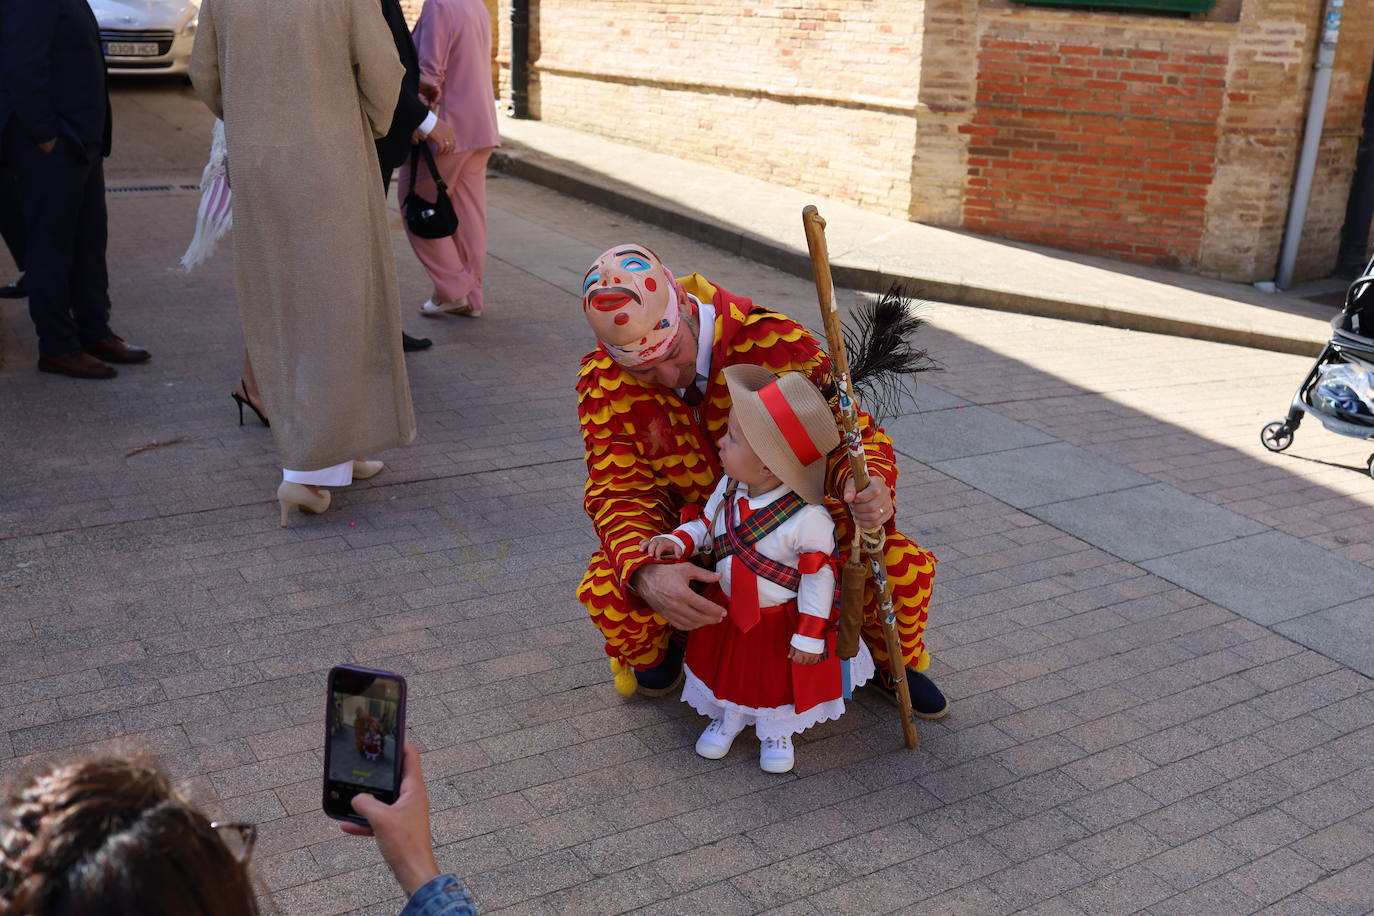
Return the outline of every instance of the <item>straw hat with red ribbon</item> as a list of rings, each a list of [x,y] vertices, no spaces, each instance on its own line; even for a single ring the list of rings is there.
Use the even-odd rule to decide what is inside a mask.
[[[741,430],[749,445],[771,472],[809,503],[823,504],[826,457],[840,442],[834,415],[818,389],[801,373],[787,373],[781,377],[757,365],[736,365],[725,368],[724,372]]]

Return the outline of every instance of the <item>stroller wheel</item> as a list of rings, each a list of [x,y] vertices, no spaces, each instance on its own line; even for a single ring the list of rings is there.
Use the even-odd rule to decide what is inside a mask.
[[[1260,439],[1265,448],[1273,452],[1281,452],[1288,448],[1293,440],[1293,431],[1284,421],[1275,421],[1268,424],[1262,429]]]

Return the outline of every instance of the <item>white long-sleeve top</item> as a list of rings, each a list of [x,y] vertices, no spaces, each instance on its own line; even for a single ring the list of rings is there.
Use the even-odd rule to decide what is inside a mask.
[[[808,504],[753,546],[763,556],[789,567],[798,568],[803,554],[812,553],[832,554],[835,548],[834,523],[824,506]],[[782,604],[796,597],[799,613],[826,619],[830,617],[834,596],[834,572],[829,564],[822,564],[818,571],[802,574],[799,589],[795,592],[762,577],[757,577],[759,602],[762,607]],[[673,537],[683,544],[688,555],[709,551],[713,538],[724,534],[726,514],[721,505],[731,480],[723,476],[708,500],[702,517],[686,523],[661,537]],[[736,499],[747,504],[751,512],[761,509],[792,491],[786,484],[757,497],[748,497],[746,488],[741,485],[736,492]],[[737,562],[744,575],[754,576],[737,557],[731,556],[715,570],[721,574],[719,585],[728,597]],[[819,654],[825,650],[824,639],[793,634],[790,645],[801,651]],[[741,519],[737,501],[736,519]]]

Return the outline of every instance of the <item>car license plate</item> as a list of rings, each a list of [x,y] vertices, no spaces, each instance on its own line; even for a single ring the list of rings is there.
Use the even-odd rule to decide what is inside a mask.
[[[159,52],[159,46],[157,42],[107,42],[105,48],[106,56],[127,57],[157,56]]]

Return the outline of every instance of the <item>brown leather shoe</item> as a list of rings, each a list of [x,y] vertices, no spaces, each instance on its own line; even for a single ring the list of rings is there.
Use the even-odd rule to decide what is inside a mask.
[[[152,356],[150,352],[142,348],[128,344],[122,339],[115,335],[85,346],[85,351],[98,359],[115,363],[139,363],[147,360]]]
[[[65,375],[77,378],[92,379],[105,379],[114,377],[118,374],[116,369],[83,351],[75,351],[58,356],[39,358],[38,371]]]

